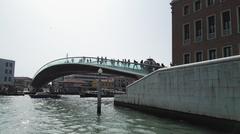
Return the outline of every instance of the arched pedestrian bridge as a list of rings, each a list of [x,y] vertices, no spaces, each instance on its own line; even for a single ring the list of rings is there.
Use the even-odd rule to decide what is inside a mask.
[[[97,73],[97,69],[102,68],[104,72],[104,73],[109,74],[118,75],[135,78],[140,78],[146,75],[151,72],[150,70],[158,69],[159,67],[160,66],[146,64],[142,64],[135,62],[122,61],[111,59],[91,57],[66,57],[68,58],[63,58],[52,61],[46,64],[39,69],[35,75],[32,82],[32,86],[35,88],[39,88],[57,78],[60,77],[73,74]]]

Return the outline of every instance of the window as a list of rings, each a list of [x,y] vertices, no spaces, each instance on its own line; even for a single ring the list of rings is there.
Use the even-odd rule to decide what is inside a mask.
[[[226,46],[228,47],[224,47],[223,50],[223,57],[227,57],[232,56],[232,47],[230,46]]]
[[[211,6],[215,4],[215,0],[206,0],[207,7]]]
[[[222,12],[221,20],[222,26],[222,35],[224,36],[232,34],[231,33],[231,14],[229,9],[228,11],[226,11]]]
[[[4,77],[4,81],[6,82],[7,81],[7,77]]]
[[[197,20],[199,21],[195,21],[194,26],[195,30],[194,28],[195,35],[194,38],[195,36],[195,41],[198,42],[202,40],[202,20]]]
[[[196,52],[196,62],[204,61],[203,60],[203,56],[202,52]]]
[[[7,68],[8,66],[8,62],[7,61],[5,65],[6,65]]]
[[[12,70],[9,70],[9,74],[12,74]]]
[[[200,10],[201,8],[201,0],[195,0],[193,4],[195,5],[193,5],[194,9],[195,12]]]
[[[216,18],[214,14],[213,16],[211,16],[207,17],[207,35],[208,39],[212,39],[216,38]]]
[[[186,44],[190,42],[190,24],[185,24],[183,27],[183,36],[184,44]]]
[[[6,70],[5,68],[5,74],[9,73],[8,72],[7,68]]]
[[[210,50],[209,51],[209,60],[216,59],[217,58],[216,53],[216,49],[212,49]]]
[[[189,5],[185,5],[183,8],[183,15],[185,16],[189,14],[190,14],[190,10]]]
[[[190,54],[184,54],[184,60],[183,58],[184,62],[183,60],[184,64],[186,64],[190,63]]]
[[[12,63],[9,63],[10,67],[12,67]]]
[[[240,34],[240,6],[238,7],[237,8],[237,17],[238,27],[238,31]]]
[[[10,82],[11,81],[11,77],[8,77],[8,81]]]
[[[226,1],[224,0],[220,0],[220,3],[224,3]]]

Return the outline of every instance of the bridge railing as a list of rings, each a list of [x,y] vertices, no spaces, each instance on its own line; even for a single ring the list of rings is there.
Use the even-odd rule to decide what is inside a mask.
[[[135,63],[133,62],[121,61],[119,60],[94,57],[66,57],[68,58],[63,58],[52,61],[46,64],[40,68],[37,72],[34,77],[40,72],[46,68],[52,66],[62,64],[75,64],[90,65],[100,67],[113,69],[121,71],[126,71],[130,73],[137,73],[141,75],[145,75],[149,73],[151,69],[157,69],[160,67],[158,66],[145,64],[141,64],[136,62]]]

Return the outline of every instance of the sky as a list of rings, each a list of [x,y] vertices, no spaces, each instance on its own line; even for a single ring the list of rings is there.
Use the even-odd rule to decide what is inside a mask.
[[[148,58],[152,58],[158,62],[169,66],[171,59],[172,36],[171,23],[171,8],[170,4],[171,0],[0,0],[0,58],[15,60],[15,76],[24,76],[32,78],[39,68],[50,61],[68,56],[84,56],[95,57],[100,56],[117,59],[144,60]]]

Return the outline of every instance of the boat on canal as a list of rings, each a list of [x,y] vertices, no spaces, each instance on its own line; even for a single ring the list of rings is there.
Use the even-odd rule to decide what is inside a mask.
[[[80,93],[80,97],[82,98],[87,97],[97,97],[98,91],[85,91],[87,92]],[[104,97],[102,98],[107,97],[114,97],[114,93],[110,92],[102,92],[101,97]]]
[[[56,99],[61,98],[61,96],[57,94],[53,94],[48,92],[38,92],[34,94],[30,94],[28,95],[32,98],[52,98]]]

